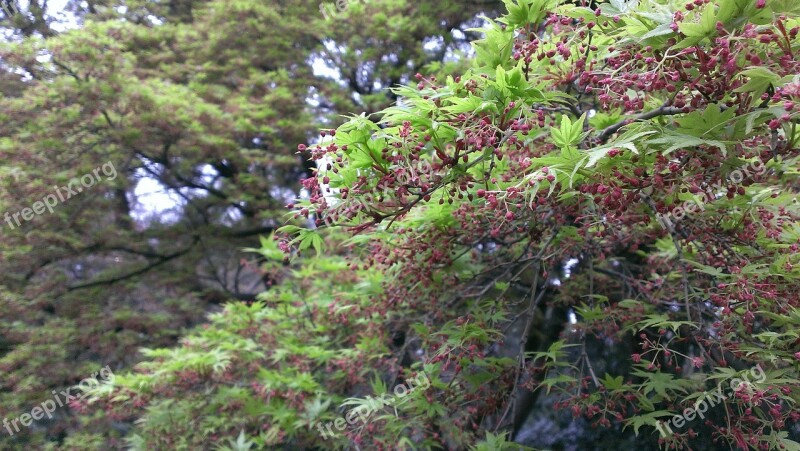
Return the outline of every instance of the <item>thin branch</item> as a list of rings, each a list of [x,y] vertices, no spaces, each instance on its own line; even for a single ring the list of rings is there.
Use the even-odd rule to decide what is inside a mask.
[[[200,240],[199,236],[195,236],[192,244],[185,249],[161,257],[154,262],[144,267],[130,273],[108,279],[101,280],[97,280],[68,287],[66,291],[72,291],[104,285],[109,285],[129,279],[145,273],[172,260],[188,253]]]
[[[631,118],[627,118],[608,127],[601,131],[596,138],[599,143],[604,143],[615,133],[624,126],[633,122],[649,120],[661,116],[675,115],[684,112],[682,108],[673,107],[665,104],[658,108],[638,115]]]
[[[533,322],[535,311],[547,290],[545,285],[538,289],[539,274],[542,260],[550,244],[556,236],[558,232],[554,231],[547,241],[541,248],[536,257],[537,260],[534,266],[534,280],[531,286],[531,293],[530,302],[526,314],[525,326],[520,338],[518,362],[510,398],[503,414],[498,421],[495,428],[495,433],[503,423],[512,407],[516,407],[517,395],[518,389],[522,376],[522,371],[525,366],[525,349]]]

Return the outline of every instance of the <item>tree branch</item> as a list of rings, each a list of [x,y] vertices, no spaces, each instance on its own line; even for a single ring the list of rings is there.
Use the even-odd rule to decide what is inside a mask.
[[[624,126],[634,122],[649,120],[660,116],[675,115],[684,112],[682,108],[673,107],[665,104],[658,108],[618,122],[604,129],[596,137],[597,141],[603,144],[615,133]]]
[[[145,273],[174,259],[187,254],[200,240],[199,236],[194,236],[192,244],[187,247],[187,248],[168,255],[161,256],[155,261],[144,267],[132,272],[109,279],[97,280],[68,287],[66,291],[72,291],[104,285],[109,285],[132,278]]]

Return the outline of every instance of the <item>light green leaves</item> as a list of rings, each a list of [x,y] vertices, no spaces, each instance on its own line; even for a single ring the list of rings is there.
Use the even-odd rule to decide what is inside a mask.
[[[600,381],[606,389],[612,391],[624,387],[624,380],[623,376],[618,376],[614,377],[607,373],[606,373],[603,379]]]
[[[575,148],[583,139],[586,135],[583,131],[585,117],[584,113],[576,122],[572,122],[568,115],[562,115],[560,126],[559,128],[551,128],[551,134],[554,143],[566,153],[569,153],[570,148]]]
[[[728,108],[722,111],[718,104],[710,104],[705,109],[689,113],[683,116],[676,121],[680,127],[679,131],[693,136],[706,138],[721,137],[726,135],[725,127],[735,116],[735,110],[732,108]]]
[[[476,55],[476,61],[485,63],[484,67],[494,70],[499,65],[508,64],[513,46],[513,27],[502,27],[496,22],[487,18],[488,24],[486,27],[478,29],[472,29],[468,31],[479,31],[484,34],[484,38],[473,42],[472,45]]]
[[[658,371],[654,372],[647,372],[637,369],[631,373],[645,380],[641,385],[641,393],[646,396],[653,394],[657,395],[663,399],[668,399],[672,398],[679,393],[687,393],[687,387],[693,383],[685,379],[676,378],[675,375]]]
[[[269,238],[262,236],[259,237],[261,248],[248,248],[242,249],[246,252],[253,252],[258,253],[265,257],[267,260],[278,261],[282,261],[286,255],[278,248],[277,241],[273,239],[273,234]]]
[[[642,42],[650,38],[651,38],[673,34],[674,32],[671,27],[671,23],[662,23],[643,34],[639,38]]]
[[[531,353],[531,356],[536,359],[545,359],[545,364],[555,364],[558,366],[568,365],[563,360],[567,355],[566,348],[577,346],[576,344],[568,344],[563,340],[559,340],[552,343],[549,347],[547,351],[541,352],[535,352]]]
[[[442,108],[442,110],[453,114],[468,113],[473,113],[483,111],[492,107],[493,103],[486,101],[480,97],[471,94],[466,97],[460,98],[454,97],[447,100],[451,105]]]
[[[508,436],[508,432],[502,432],[497,435],[487,431],[485,440],[481,441],[471,448],[471,451],[529,451],[527,450],[533,451],[534,449],[509,440]]]
[[[626,422],[625,427],[633,426],[635,435],[637,435],[641,426],[657,426],[658,418],[665,417],[669,417],[674,416],[670,411],[660,410],[630,417]]]
[[[645,128],[634,128],[625,132],[614,141],[605,145],[593,148],[589,152],[589,158],[585,168],[590,168],[596,164],[610,152],[613,148],[624,148],[629,150],[635,154],[639,153],[636,143],[643,138],[658,133],[654,130],[650,130],[640,131]]]
[[[256,443],[250,440],[248,440],[244,430],[242,429],[236,441],[229,439],[229,443],[230,447],[226,447],[225,449],[229,449],[233,451],[247,451],[256,446]]]
[[[312,247],[314,248],[318,256],[322,253],[324,245],[324,240],[320,234],[316,229],[306,229],[293,225],[286,225],[277,230],[279,233],[283,233],[296,236],[290,242],[291,245],[298,245],[298,250],[302,251]]]
[[[735,110],[731,108],[722,111],[717,104],[712,104],[701,111],[694,111],[676,120],[678,127],[672,127],[660,129],[657,137],[647,141],[648,145],[658,148],[664,156],[678,149],[696,148],[702,146],[716,147],[722,151],[723,155],[727,154],[727,142],[737,137],[740,132],[734,125]]]
[[[698,327],[695,323],[687,321],[673,321],[665,314],[652,314],[646,316],[644,320],[638,322],[632,325],[640,329],[650,328],[669,329],[677,334],[681,326],[688,326],[698,328]]]
[[[729,30],[732,28],[739,27],[748,22],[759,24],[768,23],[771,19],[771,13],[767,8],[761,9],[756,8],[755,1],[747,0],[722,0],[708,4],[701,10],[696,10],[695,15],[701,17],[696,21],[684,21],[679,26],[680,31],[687,37],[679,43],[676,48],[686,48],[696,44],[707,38],[712,38],[716,33],[716,23],[722,23],[723,27]]]
[[[712,4],[704,8],[699,21],[697,22],[682,22],[679,26],[680,31],[690,39],[683,41],[686,42],[691,42],[688,46],[698,42],[703,38],[710,36],[715,32],[716,26],[716,14],[714,5]]]
[[[544,17],[545,13],[555,6],[556,2],[552,0],[503,0],[508,12],[503,21],[509,25],[519,29],[529,24],[538,24]]]
[[[541,90],[531,87],[527,78],[524,74],[519,65],[509,70],[505,70],[501,65],[496,68],[495,81],[489,82],[499,89],[504,95],[504,107],[506,102],[506,98],[514,99],[525,98],[527,102],[542,102],[548,99]]]
[[[649,144],[664,145],[665,147],[662,151],[662,155],[667,155],[672,152],[679,149],[692,148],[702,145],[706,145],[718,147],[722,150],[723,154],[727,154],[727,146],[721,141],[698,138],[690,135],[675,132],[665,131],[660,137],[648,141]]]
[[[749,80],[744,85],[734,89],[734,92],[751,92],[754,99],[759,99],[762,94],[772,85],[773,86],[781,77],[763,66],[757,66],[741,71],[740,74],[749,78]]]

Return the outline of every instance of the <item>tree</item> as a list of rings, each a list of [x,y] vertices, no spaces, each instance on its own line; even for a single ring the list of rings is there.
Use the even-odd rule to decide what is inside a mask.
[[[758,368],[764,376],[729,399],[724,423],[705,422],[658,437],[661,444],[682,447],[702,446],[703,440],[693,440],[699,430],[716,443],[745,447],[798,446],[785,435],[798,420],[794,407],[797,395],[796,313],[797,183],[797,68],[797,8],[785,2],[610,3],[593,10],[541,0],[507,1],[508,15],[485,30],[485,38],[475,43],[475,69],[461,77],[441,79],[418,74],[419,86],[397,90],[403,104],[383,112],[381,129],[360,117],[338,128],[334,142],[314,147],[315,158],[335,161],[314,183],[318,193],[300,207],[316,216],[316,223],[349,225],[373,244],[367,262],[387,272],[387,302],[412,324],[436,318],[443,341],[429,344],[426,365],[448,356],[436,373],[448,371],[448,390],[433,397],[452,418],[464,414],[458,399],[479,397],[466,421],[478,432],[508,427],[527,389],[558,390],[557,404],[599,426],[665,426],[659,420],[689,410],[701,391]],[[493,311],[515,312],[513,304],[463,316],[471,293],[486,294],[499,282],[504,292],[531,268],[534,275],[515,362],[504,372],[478,386],[471,380],[487,360],[475,361],[475,346],[465,347],[465,331],[448,331],[446,321],[475,322],[485,335],[501,332],[508,321],[484,319]],[[574,309],[582,319],[573,327],[561,315],[562,338],[539,352],[525,353],[537,311],[559,304]],[[586,346],[599,339],[614,343],[630,342],[635,348],[628,368],[601,373],[609,364],[586,353]],[[559,275],[557,296],[549,296],[548,287],[567,261],[577,264],[566,281]],[[492,356],[491,342],[478,341],[477,350]]]
[[[385,12],[346,34],[327,33],[334,23],[353,22],[346,17],[327,21],[314,2],[200,1],[94,1],[69,3],[79,27],[58,33],[46,2],[32,2],[28,12],[12,1],[19,15],[3,16],[0,23],[9,40],[2,47],[0,159],[4,160],[0,185],[3,225],[0,285],[3,293],[0,366],[7,375],[0,391],[0,416],[16,417],[39,403],[52,391],[73,384],[107,364],[118,372],[139,360],[138,347],[173,345],[184,329],[201,321],[207,312],[228,299],[250,300],[275,282],[240,250],[280,225],[286,204],[301,192],[300,181],[312,175],[310,164],[297,153],[296,143],[309,140],[319,127],[338,123],[335,115],[356,109],[353,87],[313,71],[322,56],[340,74],[358,73],[357,89],[389,84],[428,64],[440,61],[445,53],[425,50],[421,37],[449,36],[451,27],[468,26],[478,11],[490,11],[492,3],[469,3],[447,9],[439,21],[425,2],[410,8],[406,2],[375,1],[364,7]],[[2,439],[34,446],[50,439],[73,446],[112,446],[130,425],[113,428],[110,417],[83,417],[91,427],[81,425],[70,409],[62,409],[53,421]],[[158,217],[146,217],[139,194],[146,181],[171,195],[173,210]],[[375,42],[365,36],[378,36],[402,14],[420,18],[411,34],[394,31]],[[466,41],[442,37],[450,53]],[[104,431],[99,445],[80,429]],[[359,97],[381,108],[377,92]],[[360,51],[367,44],[388,60]],[[51,194],[59,197],[52,210],[44,205]],[[413,66],[396,58],[399,51]],[[391,76],[381,73],[391,65]]]
[[[201,425],[224,417],[210,437],[263,445],[435,449],[498,449],[519,432],[520,422],[537,395],[596,427],[624,433],[640,447],[797,449],[798,345],[798,146],[798,8],[788,1],[608,2],[592,8],[546,0],[505,0],[508,14],[484,27],[472,67],[459,76],[417,75],[417,85],[396,89],[398,104],[379,112],[379,125],[362,115],[325,134],[332,138],[308,148],[322,169],[304,184],[312,196],[296,204],[297,218],[314,220],[318,229],[286,225],[277,245],[291,256],[316,249],[346,256],[350,269],[327,267],[340,289],[315,272],[314,290],[301,289],[302,270],[278,292],[270,291],[251,307],[233,303],[206,329],[196,331],[182,348],[161,351],[111,392],[127,396],[117,407],[129,410],[144,403],[150,409],[139,446],[199,438],[167,423],[163,416],[178,398],[187,412],[207,406]],[[365,422],[353,421],[346,406],[366,406],[365,395],[379,395],[421,372],[431,379],[431,386],[412,392],[403,405],[377,408]],[[223,349],[230,353],[194,366],[182,364],[190,356]],[[319,431],[339,417],[350,423],[332,436]],[[718,408],[698,421],[699,404],[704,401]],[[229,384],[238,387],[236,403],[222,396]],[[229,333],[241,341],[231,349],[222,347]],[[632,348],[623,363],[607,355]],[[263,253],[275,255],[275,244],[265,243]],[[352,238],[341,242],[337,230],[346,230]],[[201,398],[210,389],[215,401]]]

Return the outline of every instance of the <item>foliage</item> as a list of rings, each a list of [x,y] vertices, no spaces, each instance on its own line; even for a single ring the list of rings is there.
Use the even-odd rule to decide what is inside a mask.
[[[382,112],[379,125],[360,115],[329,134],[336,137],[311,149],[324,170],[306,185],[314,191],[310,200],[298,204],[298,215],[315,218],[317,226],[340,224],[358,235],[351,251],[386,274],[386,301],[407,320],[423,345],[422,364],[441,364],[453,394],[439,394],[438,402],[463,397],[474,400],[468,425],[476,434],[508,427],[508,411],[517,407],[519,386],[544,387],[558,394],[556,405],[601,427],[633,426],[639,435],[644,429],[664,447],[796,448],[797,431],[798,369],[797,336],[791,325],[798,312],[798,141],[798,10],[791,2],[726,0],[694,3],[611,1],[594,9],[544,0],[508,0],[508,15],[489,24],[475,45],[475,67],[460,76],[440,78],[418,74],[418,86],[396,89],[402,101]],[[498,282],[513,284],[533,269],[525,331],[529,331],[540,302],[572,308],[581,317],[573,327],[562,323],[562,338],[579,350],[523,353],[528,334],[524,333],[515,368],[489,392],[471,379],[496,351],[496,338],[476,341],[474,348],[463,349],[450,321],[472,322],[463,309],[473,292],[485,294]],[[656,431],[657,419],[682,413],[702,393],[753,368],[764,368],[765,377],[728,399],[720,421],[701,421],[661,438]],[[627,366],[604,375],[598,369],[610,367],[584,349],[596,340],[634,347]],[[478,321],[482,337],[501,332],[504,322]],[[431,334],[441,335],[445,349],[425,342]],[[458,418],[464,408],[453,407],[442,414]],[[572,259],[578,262],[567,276],[560,271]],[[549,296],[555,277],[558,295]],[[498,312],[514,312],[503,303]]]
[[[0,59],[0,184],[0,370],[0,416],[12,419],[32,409],[54,390],[62,390],[108,364],[119,374],[143,358],[137,349],[174,346],[180,336],[229,299],[250,300],[276,282],[259,267],[258,257],[242,252],[279,225],[287,203],[302,191],[300,180],[312,175],[311,165],[295,147],[321,127],[340,123],[337,115],[354,110],[384,108],[393,99],[377,87],[401,82],[428,65],[458,66],[443,60],[466,45],[466,36],[450,30],[470,27],[479,11],[491,12],[495,2],[453,4],[437,15],[432,3],[375,0],[366,7],[375,13],[344,34],[340,25],[356,23],[354,17],[327,21],[313,1],[185,0],[160,1],[112,0],[69,1],[64,20],[44,1],[2,0]],[[117,422],[92,406],[80,417],[76,405],[58,409],[52,421],[40,421],[11,437],[0,433],[0,448],[57,446],[66,449],[106,449],[118,447],[133,424]],[[104,176],[93,186],[19,225],[9,216],[30,207],[55,190],[109,162],[117,169],[113,179]],[[158,213],[147,210],[155,204],[171,208]],[[439,37],[442,45],[432,47],[423,41]],[[403,34],[386,23],[403,25]]]
[[[318,143],[300,145],[320,166],[316,176],[302,181],[310,196],[295,203],[294,221],[261,247],[271,285],[255,302],[232,302],[183,339],[180,347],[146,350],[147,360],[93,394],[113,419],[140,419],[128,442],[136,449],[252,448],[483,449],[517,448],[526,415],[538,403],[548,403],[593,426],[634,440],[637,447],[797,449],[800,354],[797,329],[800,324],[798,162],[800,10],[789,0],[612,1],[589,7],[549,0],[503,0],[508,14],[487,22],[473,45],[475,60],[462,74],[440,75],[420,69],[416,85],[396,88],[397,103],[376,113],[353,116],[338,128],[324,130]],[[429,377],[431,385],[326,439],[324,426],[420,373]],[[710,393],[750,374],[748,381],[705,417],[661,435],[662,420],[684,414]],[[210,107],[202,114],[181,114],[193,103],[175,95],[168,103],[182,127],[215,127],[214,118],[226,119],[224,107]],[[346,12],[343,27],[351,27],[359,4]],[[199,139],[184,148],[189,154],[209,143]],[[108,63],[125,65],[125,51]]]

